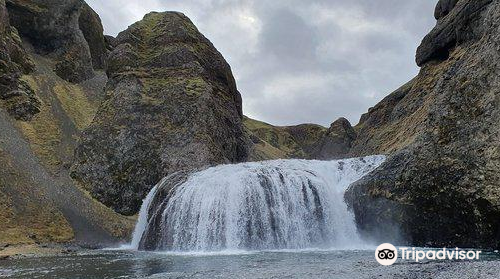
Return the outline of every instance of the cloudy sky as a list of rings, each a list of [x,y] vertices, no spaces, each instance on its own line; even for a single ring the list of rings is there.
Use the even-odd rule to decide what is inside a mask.
[[[303,123],[315,123],[327,126],[338,117],[344,116],[354,124],[358,123],[360,115],[392,91],[415,76],[419,72],[414,60],[415,50],[423,37],[435,24],[433,10],[437,0],[314,0],[310,1],[296,0],[111,0],[86,0],[100,14],[107,34],[115,35],[151,11],[179,10],[190,17],[204,35],[210,39],[231,65],[243,98],[244,114],[277,125],[289,125]]]

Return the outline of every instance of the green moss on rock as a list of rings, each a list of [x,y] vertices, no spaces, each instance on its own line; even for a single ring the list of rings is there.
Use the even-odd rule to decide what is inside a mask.
[[[329,129],[315,124],[305,124],[293,126],[278,127],[259,121],[244,117],[244,125],[252,137],[254,144],[252,155],[252,160],[258,160],[282,158],[326,159],[331,159],[345,157],[349,151],[350,147],[356,136],[356,134],[346,119],[343,125],[335,125],[339,121],[334,122]]]
[[[229,66],[222,56],[183,14],[174,12],[148,14],[139,22],[132,25],[116,37],[116,46],[109,57],[107,73],[110,78],[107,87],[107,95],[92,124],[85,132],[76,151],[76,159],[72,169],[72,176],[88,188],[92,196],[123,214],[132,215],[137,212],[145,195],[162,177],[180,170],[191,170],[216,164],[245,161],[247,157],[248,138],[242,127],[241,99]]]

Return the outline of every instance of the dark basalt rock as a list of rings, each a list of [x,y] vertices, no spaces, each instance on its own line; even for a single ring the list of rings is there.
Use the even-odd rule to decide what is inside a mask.
[[[366,235],[378,236],[378,240],[421,246],[500,248],[500,125],[500,101],[498,89],[500,85],[500,20],[500,1],[474,1],[460,0],[450,13],[438,22],[438,30],[446,23],[461,23],[454,36],[460,43],[449,49],[447,60],[426,62],[419,74],[412,82],[383,101],[363,117],[362,129],[367,131],[358,133],[358,140],[364,137],[364,146],[388,145],[395,148],[382,147],[377,151],[384,150],[391,154],[381,167],[351,187],[346,194],[346,199],[354,211],[359,228]],[[442,41],[438,40],[429,49],[440,49]],[[367,151],[355,146],[356,155]],[[384,138],[383,134],[391,132],[391,138]],[[435,28],[429,38],[435,37],[437,33]],[[469,40],[458,40],[465,37],[474,38]]]
[[[14,27],[10,25],[8,12],[6,8],[5,0],[0,0],[0,5],[0,62],[2,73],[12,72],[27,73],[31,72],[34,68],[34,64],[24,49],[20,38],[18,32]]]
[[[81,82],[94,76],[94,68],[103,68],[106,55],[105,43],[99,18],[85,2],[78,0],[33,0],[29,1],[17,0],[6,0],[11,25],[17,28],[21,37],[29,42],[39,54],[55,57],[55,72],[62,78],[71,82]]]
[[[17,80],[11,83],[11,90],[4,91],[1,84],[6,80],[0,77],[0,100],[3,100],[4,104],[8,113],[16,119],[19,120],[27,121],[31,120],[33,116],[40,112],[41,107],[42,103],[33,90],[25,81]]]
[[[172,243],[162,243],[162,230],[157,228],[161,228],[161,223],[163,219],[162,215],[168,205],[170,198],[174,193],[177,187],[186,181],[192,171],[178,171],[166,177],[159,186],[159,187],[149,209],[147,217],[149,221],[144,233],[139,244],[139,249],[143,250],[152,251],[156,250],[159,245],[169,246]],[[167,240],[167,242],[171,242],[171,240]]]
[[[455,47],[468,41],[475,41],[482,37],[482,34],[486,31],[480,22],[482,11],[494,0],[474,0],[476,1],[464,0],[455,1],[449,0],[441,0],[436,7],[436,16],[439,20],[436,26],[423,40],[421,44],[417,49],[416,60],[417,65],[421,66],[430,61],[447,59],[451,50]]]
[[[107,95],[90,127],[85,131],[75,152],[75,162],[72,168],[72,176],[86,186],[97,199],[121,213],[131,215],[137,212],[145,195],[161,178],[177,171],[194,169],[215,164],[245,161],[247,157],[247,146],[249,141],[242,128],[241,96],[237,90],[230,68],[222,56],[183,14],[172,12],[160,13],[151,13],[118,35],[108,62],[107,72],[110,79],[106,87]]]
[[[434,14],[436,20],[438,20],[449,14],[451,11],[455,6],[459,0],[439,0],[438,4],[436,6]]]
[[[340,118],[332,123],[325,136],[321,138],[317,145],[316,149],[313,153],[312,158],[319,159],[330,159],[341,158],[346,157],[350,150],[353,144],[357,137],[357,135],[354,129],[348,120],[344,118]]]
[[[0,0],[0,93],[0,102],[13,117],[20,120],[29,120],[40,111],[41,102],[37,97],[29,85],[20,79],[22,75],[32,71],[35,66],[24,49],[16,29],[9,25],[9,19],[4,0]]]
[[[109,35],[105,35],[104,37],[105,39],[106,49],[109,51],[113,51],[116,47],[118,44],[118,43],[115,37]]]
[[[92,58],[92,62],[94,69],[105,69],[107,56],[108,55],[107,42],[103,34],[103,28],[101,20],[97,13],[89,6],[86,4],[84,4],[80,12],[79,21],[79,27],[83,34],[89,46],[90,52]]]

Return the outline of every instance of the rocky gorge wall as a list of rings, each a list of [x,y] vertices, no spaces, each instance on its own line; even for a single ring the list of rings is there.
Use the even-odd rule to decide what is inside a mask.
[[[0,93],[0,101],[2,105],[14,118],[28,120],[35,114],[39,112],[41,103],[27,83],[21,80],[22,75],[32,72],[34,67],[33,61],[29,57],[23,47],[17,29],[10,24],[8,11],[7,13],[5,0],[0,1]]]
[[[94,199],[70,179],[68,169],[73,159],[73,151],[81,131],[89,125],[103,96],[103,91],[107,78],[100,65],[93,66],[93,56],[102,59],[108,54],[94,55],[104,42],[100,20],[96,15],[88,12],[90,8],[81,1],[30,1],[0,0],[0,165],[0,244],[23,244],[65,242],[73,241],[90,246],[109,244],[128,237],[135,221],[117,214]],[[87,40],[82,30],[96,30],[99,35]]]
[[[426,246],[500,247],[500,125],[499,65],[500,1],[447,1],[441,0],[436,7],[437,25],[423,40],[417,51],[416,62],[423,67],[416,78],[381,102],[362,118],[358,143],[353,149],[353,154],[392,151],[387,161],[376,171],[352,187],[346,196],[354,211],[360,229],[367,235],[378,236],[387,239],[397,233],[410,244]],[[388,137],[397,138],[394,142],[384,140]],[[390,142],[390,148],[385,147]]]
[[[324,136],[328,129],[311,125],[300,125],[296,127],[276,127],[263,123],[247,120],[246,125],[253,135],[254,153],[266,157],[326,159],[384,154],[389,155],[386,163],[359,182],[352,186],[346,194],[346,200],[354,211],[358,227],[366,237],[377,241],[423,246],[500,247],[500,142],[499,109],[500,102],[498,74],[499,70],[500,2],[491,0],[439,0],[435,10],[436,26],[423,40],[416,53],[416,64],[422,68],[416,77],[389,95],[363,115],[357,125],[351,128],[347,121],[336,121],[328,131],[334,130],[335,140]],[[305,140],[300,141],[290,130],[308,131]],[[332,143],[325,149],[319,148],[325,140]]]

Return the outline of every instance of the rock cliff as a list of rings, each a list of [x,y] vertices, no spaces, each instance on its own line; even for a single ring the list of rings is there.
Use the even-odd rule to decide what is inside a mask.
[[[73,151],[81,131],[89,125],[103,96],[107,78],[104,72],[99,70],[100,65],[93,66],[91,57],[101,57],[95,61],[105,61],[102,51],[104,39],[97,15],[81,1],[32,1],[0,0],[0,165],[0,244],[23,244],[76,241],[86,245],[100,245],[128,238],[134,224],[133,220],[115,213],[91,197],[70,179],[68,169],[73,159]],[[64,64],[70,65],[65,71],[59,71]],[[97,32],[95,36],[85,35]]]
[[[99,200],[121,213],[129,215],[136,213],[149,190],[163,177],[180,170],[191,170],[217,164],[246,161],[248,154],[248,138],[243,130],[241,99],[229,66],[212,44],[200,33],[189,19],[181,13],[172,12],[156,13],[145,15],[143,20],[132,25],[114,40],[107,67],[108,81],[106,89],[106,96],[91,125],[84,133],[76,150],[72,176],[79,181]]]
[[[94,69],[102,69],[107,55],[102,26],[98,16],[83,0],[31,0],[27,1],[21,0],[6,0],[11,24],[16,27],[22,37],[32,45],[36,53],[51,57],[55,62],[53,66],[55,72],[62,78],[71,82],[80,82],[95,76]]]
[[[423,67],[416,78],[389,96],[363,116],[358,128],[358,138],[350,154],[385,153],[390,155],[387,162],[369,176],[351,187],[346,196],[353,209],[360,229],[367,235],[378,236],[382,239],[391,240],[396,235],[408,243],[422,246],[500,247],[500,144],[500,93],[499,63],[500,59],[500,2],[463,0],[455,1],[440,0],[436,9],[437,25],[424,39],[417,51],[417,63]]]
[[[4,0],[0,0],[0,105],[6,109],[11,115],[17,119],[29,120],[40,111],[41,101],[36,96],[31,87],[25,82],[21,80],[21,75],[33,72],[34,64],[22,46],[22,43],[17,30],[10,23]]]

